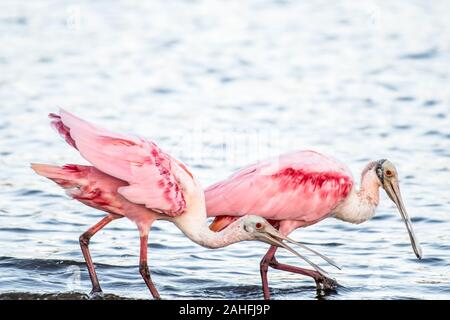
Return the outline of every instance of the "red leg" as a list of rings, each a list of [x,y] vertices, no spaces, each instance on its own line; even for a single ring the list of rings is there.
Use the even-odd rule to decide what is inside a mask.
[[[149,268],[148,269],[147,259],[147,255],[148,235],[146,234],[140,236],[140,258],[139,271],[151,293],[154,299],[160,299],[160,296],[157,290],[152,281]]]
[[[263,293],[264,297],[266,300],[270,299],[270,293],[267,276],[268,268],[276,252],[277,248],[276,246],[271,246],[264,257],[263,258],[260,263],[260,272],[262,280]]]
[[[335,288],[337,284],[335,280],[327,278],[323,276],[315,270],[311,270],[293,266],[279,263],[275,258],[275,254],[278,247],[271,246],[266,254],[261,261],[260,265],[260,269],[262,281],[264,299],[270,299],[270,293],[268,283],[267,273],[269,267],[279,270],[286,271],[303,275],[310,277],[314,279],[318,290],[331,290]]]
[[[286,271],[303,275],[308,276],[314,279],[316,283],[317,290],[334,290],[337,284],[335,280],[325,277],[316,271],[293,266],[279,263],[274,256],[270,263],[270,267],[274,268],[274,269]]]
[[[79,239],[80,246],[86,263],[93,288],[92,289],[91,294],[97,294],[102,292],[95,269],[92,259],[90,254],[89,247],[90,238],[109,223],[114,220],[119,218],[122,216],[114,215],[108,215],[101,220],[96,224],[81,235]]]

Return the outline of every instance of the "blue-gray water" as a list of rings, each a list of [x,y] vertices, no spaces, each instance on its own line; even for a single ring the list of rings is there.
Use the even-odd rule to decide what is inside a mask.
[[[404,225],[392,202],[382,193],[379,210],[372,220],[357,226],[330,219],[292,234],[293,238],[318,245],[313,247],[340,262],[342,270],[327,268],[342,285],[329,299],[450,299],[450,85],[450,3],[446,1],[152,1],[46,1],[0,1],[0,298],[30,298],[81,297],[90,291],[90,283],[78,244],[78,236],[103,215],[68,198],[56,185],[29,170],[30,161],[57,164],[85,162],[48,126],[47,113],[56,111],[59,106],[116,131],[133,132],[154,140],[166,151],[188,163],[204,186],[223,178],[236,169],[252,161],[290,150],[310,148],[333,155],[349,164],[356,177],[368,161],[388,157],[399,169],[403,194],[425,257],[419,262],[412,252]],[[193,244],[169,223],[156,223],[150,235],[149,258],[154,280],[163,298],[261,298],[259,261],[268,246],[257,243],[243,243],[212,251]],[[134,225],[124,219],[115,221],[92,239],[91,250],[105,293],[124,298],[150,298],[148,291],[138,272],[139,237]],[[274,299],[315,299],[314,281],[299,276],[271,270],[269,276]],[[301,261],[280,251],[279,261],[301,265]]]

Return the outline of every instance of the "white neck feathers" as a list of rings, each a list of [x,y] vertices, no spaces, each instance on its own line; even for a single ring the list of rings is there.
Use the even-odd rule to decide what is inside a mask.
[[[215,232],[209,229],[207,222],[206,208],[205,207],[204,199],[200,197],[194,201],[190,202],[190,206],[188,211],[177,217],[166,219],[171,221],[190,239],[194,242],[204,247],[211,248],[221,248],[240,241],[249,240],[249,234],[242,229],[242,223],[239,219],[231,224],[223,230],[219,232]]]
[[[365,170],[362,177],[360,190],[358,192],[354,186],[348,197],[343,202],[338,205],[334,211],[334,217],[347,222],[358,224],[368,220],[375,214],[375,210],[379,202],[379,191],[380,183],[374,170]]]

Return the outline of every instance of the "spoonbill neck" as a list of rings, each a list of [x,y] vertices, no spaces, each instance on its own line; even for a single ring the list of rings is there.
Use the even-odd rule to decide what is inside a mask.
[[[209,229],[204,194],[204,192],[200,185],[194,179],[192,180],[191,191],[186,196],[186,200],[189,205],[184,213],[175,217],[164,218],[164,219],[172,222],[192,241],[204,247],[213,249],[227,246],[234,243],[246,240],[250,240],[248,233],[243,230],[242,221],[239,219],[220,232],[215,232]]]
[[[373,217],[374,214],[379,202],[379,193],[380,183],[374,171],[372,170],[367,170],[369,171],[363,172],[360,189],[358,191],[354,186],[346,199],[335,208],[334,213],[335,218],[348,222],[358,224],[366,221]]]
[[[191,214],[187,212],[185,217],[182,216],[172,219],[176,226],[192,241],[204,247],[212,249],[217,248],[225,247],[234,243],[246,240],[249,240],[241,225],[239,220],[235,221],[226,228],[219,232],[215,232],[209,229],[206,218],[206,212],[203,214]]]

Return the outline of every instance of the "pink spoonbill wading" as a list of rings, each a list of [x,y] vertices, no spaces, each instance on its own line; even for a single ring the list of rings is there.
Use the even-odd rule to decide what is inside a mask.
[[[295,242],[279,233],[266,219],[256,215],[243,215],[218,232],[211,231],[208,226],[205,203],[204,191],[189,169],[180,161],[163,152],[154,142],[136,136],[114,133],[95,126],[63,110],[58,114],[50,114],[51,124],[65,139],[68,144],[77,150],[91,165],[68,164],[60,167],[46,164],[31,164],[35,172],[52,180],[65,189],[68,195],[86,205],[106,212],[106,216],[80,236],[79,240],[82,252],[87,265],[93,288],[91,293],[92,297],[101,296],[102,292],[88,246],[92,236],[112,221],[120,218],[126,217],[136,223],[140,234],[140,257],[139,270],[152,295],[157,300],[160,296],[151,278],[147,260],[148,233],[154,221],[159,219],[171,221],[192,241],[207,248],[221,248],[237,242],[251,240],[261,241],[270,244],[275,248],[282,247],[304,259],[316,269],[317,277],[327,278],[325,271],[284,243],[283,240]],[[300,243],[295,243],[303,248],[314,252],[332,264],[332,261]]]
[[[285,238],[295,229],[309,226],[329,217],[333,217],[351,223],[358,224],[368,220],[373,216],[379,202],[379,188],[382,187],[397,207],[405,223],[413,249],[417,258],[421,259],[422,252],[413,230],[411,222],[404,205],[400,191],[397,170],[391,162],[384,159],[371,162],[362,170],[360,188],[356,188],[351,172],[345,164],[331,157],[312,151],[299,151],[284,155],[246,167],[235,173],[228,178],[209,187],[205,191],[207,215],[217,217],[209,227],[217,232],[225,228],[244,215],[251,214],[263,217],[273,224]],[[279,263],[275,257],[277,246],[271,246],[261,261],[260,266],[264,298],[269,300],[270,296],[267,275],[268,267],[313,277],[319,290],[333,289],[337,283],[332,279],[325,277],[316,270],[310,270]]]

